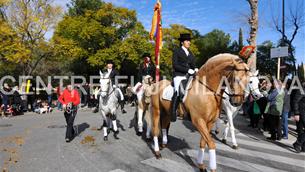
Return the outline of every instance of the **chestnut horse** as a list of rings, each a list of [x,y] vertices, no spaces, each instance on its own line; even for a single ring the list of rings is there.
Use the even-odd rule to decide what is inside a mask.
[[[201,171],[206,169],[203,163],[204,157],[204,151],[207,143],[209,150],[209,163],[211,171],[216,171],[216,151],[215,153],[216,146],[210,134],[211,129],[218,117],[221,107],[223,89],[221,89],[225,81],[227,87],[231,88],[230,91],[225,93],[229,95],[231,104],[235,106],[241,105],[244,101],[244,90],[249,79],[249,68],[239,57],[231,54],[219,54],[209,59],[199,70],[195,75],[191,83],[191,87],[189,87],[187,96],[184,100],[183,105],[185,112],[189,114],[192,122],[199,132],[201,136],[199,153],[197,160],[198,166]],[[160,134],[159,123],[161,119],[161,126],[163,138],[162,141],[164,147],[167,143],[167,130],[170,126],[171,112],[171,102],[162,98],[164,89],[172,83],[167,80],[163,80],[154,84],[151,106],[152,118],[153,121],[152,132],[154,143],[154,151],[157,159],[161,157],[158,140],[159,132]]]

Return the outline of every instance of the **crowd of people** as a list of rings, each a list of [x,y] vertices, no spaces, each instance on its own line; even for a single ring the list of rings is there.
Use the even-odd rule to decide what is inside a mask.
[[[256,100],[250,94],[243,106],[244,114],[249,115],[250,121],[249,127],[255,128],[259,128],[259,123],[262,119],[262,129],[265,131],[269,131],[270,135],[267,139],[272,141],[284,139],[288,139],[289,134],[288,133],[289,130],[288,125],[288,119],[291,118],[295,120],[297,125],[297,129],[296,130],[299,136],[297,144],[293,147],[298,151],[296,152],[305,151],[304,134],[304,122],[302,121],[305,117],[304,110],[304,104],[305,98],[303,93],[302,95],[302,89],[305,90],[305,82],[302,83],[302,88],[289,89],[292,87],[290,79],[285,83],[275,79],[269,83],[264,79],[260,81],[260,91],[264,96]]]

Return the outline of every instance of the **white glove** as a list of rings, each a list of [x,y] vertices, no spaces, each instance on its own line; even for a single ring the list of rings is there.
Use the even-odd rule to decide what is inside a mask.
[[[196,73],[198,72],[198,68],[196,68],[194,69]]]
[[[192,69],[189,69],[188,72],[188,74],[192,75],[196,72]]]

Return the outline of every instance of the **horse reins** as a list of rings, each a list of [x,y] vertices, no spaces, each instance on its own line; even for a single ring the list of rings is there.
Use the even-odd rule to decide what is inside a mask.
[[[225,99],[225,97],[224,97],[220,94],[214,90],[205,83],[203,82],[198,78],[195,76],[198,76],[196,72],[194,79],[198,81],[199,83],[203,85],[208,89],[214,93],[214,95],[221,97],[223,99]],[[244,94],[238,94],[232,93],[234,94],[228,93],[228,92],[224,90],[224,93],[228,95],[230,97],[244,96]],[[250,70],[246,69],[239,69],[235,68],[230,72],[229,76],[231,75],[233,71],[243,71],[247,72]]]

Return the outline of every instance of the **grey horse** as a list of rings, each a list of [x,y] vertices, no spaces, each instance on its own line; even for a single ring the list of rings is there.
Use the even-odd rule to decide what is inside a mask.
[[[118,91],[116,89],[112,84],[111,80],[109,77],[105,77],[105,76],[100,70],[100,90],[99,107],[99,111],[101,114],[103,119],[103,123],[104,141],[108,141],[108,135],[110,131],[111,125],[114,132],[114,137],[115,139],[119,139],[117,135],[118,135],[119,131],[117,125],[117,119],[116,121],[117,115],[117,111],[119,107]]]

